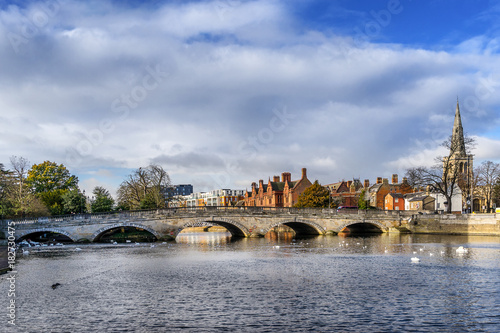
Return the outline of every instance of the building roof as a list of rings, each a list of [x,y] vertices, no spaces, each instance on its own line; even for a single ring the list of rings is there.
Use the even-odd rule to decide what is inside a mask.
[[[404,200],[404,195],[400,193],[389,193],[386,195],[389,195],[394,198],[403,198]]]

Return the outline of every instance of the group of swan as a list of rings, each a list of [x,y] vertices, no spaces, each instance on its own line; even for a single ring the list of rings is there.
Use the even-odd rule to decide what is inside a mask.
[[[456,253],[459,254],[463,254],[468,253],[468,249],[462,246],[460,246],[456,249]],[[411,260],[412,263],[416,263],[420,262],[420,258],[416,257],[412,257]],[[429,256],[433,256],[432,252],[431,254],[430,252]],[[444,254],[444,251],[441,251],[441,254]],[[412,252],[415,254],[416,254],[416,252]]]

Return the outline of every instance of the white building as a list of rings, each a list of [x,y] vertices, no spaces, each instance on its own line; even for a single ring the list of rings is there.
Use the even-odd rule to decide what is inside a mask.
[[[452,209],[451,213],[462,213],[463,208],[462,206],[463,202],[462,197],[462,191],[459,186],[455,186],[451,200]],[[430,193],[429,195],[435,198],[436,205],[435,210],[439,212],[446,212],[448,203],[445,196],[440,193]]]
[[[174,199],[170,207],[193,207],[216,206],[231,206],[236,204],[239,200],[243,200],[244,196],[245,190],[220,189],[207,192],[198,192],[185,196],[179,196]]]

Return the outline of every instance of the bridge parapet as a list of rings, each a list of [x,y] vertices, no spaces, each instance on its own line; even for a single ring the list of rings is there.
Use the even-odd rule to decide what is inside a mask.
[[[172,208],[148,210],[130,211],[123,211],[100,213],[79,214],[31,218],[23,218],[4,220],[0,220],[0,226],[6,225],[8,221],[13,221],[18,225],[61,223],[61,222],[78,223],[90,223],[130,219],[140,220],[147,219],[159,219],[169,217],[203,216],[208,215],[220,216],[235,215],[269,215],[284,216],[288,215],[297,216],[318,216],[326,218],[339,217],[339,218],[346,217],[352,218],[355,214],[362,218],[376,218],[380,219],[393,218],[408,218],[415,214],[415,212],[399,211],[357,210],[348,211],[348,210],[338,212],[334,209],[314,208],[285,208],[263,207],[229,207],[207,206],[205,207]]]

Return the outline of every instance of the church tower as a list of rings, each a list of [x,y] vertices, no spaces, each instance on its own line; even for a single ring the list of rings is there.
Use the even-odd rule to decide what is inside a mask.
[[[470,200],[469,196],[470,194],[473,176],[473,155],[467,153],[462,124],[458,99],[457,102],[455,116],[450,145],[450,155],[444,159],[449,159],[451,175],[456,173],[452,171],[458,171],[460,175],[460,180],[458,184],[463,191],[465,202]],[[470,206],[470,201],[466,203]]]

